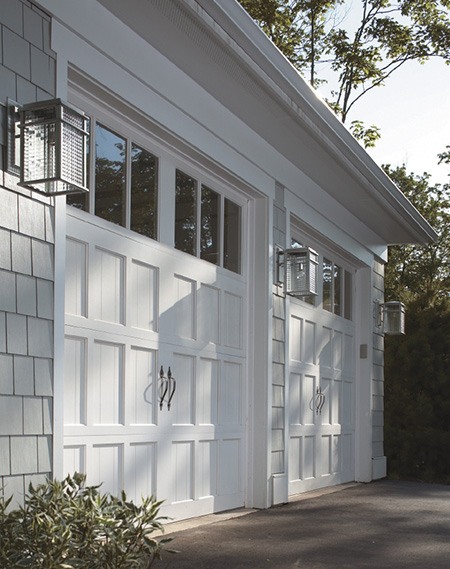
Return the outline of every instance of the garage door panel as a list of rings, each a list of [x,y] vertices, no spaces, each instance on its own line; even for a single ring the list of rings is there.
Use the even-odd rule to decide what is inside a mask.
[[[345,427],[350,428],[354,425],[354,386],[352,381],[344,381],[342,384],[342,413],[341,422]]]
[[[290,393],[289,397],[290,405],[290,425],[313,425],[315,421],[315,409],[314,404],[316,393],[316,377],[313,375],[292,373],[290,379]]]
[[[141,501],[143,497],[152,496],[156,495],[156,442],[147,442],[141,443],[131,443],[125,450],[125,457],[124,487],[127,488],[127,497],[137,503]]]
[[[218,492],[218,454],[219,440],[202,440],[198,443],[197,466],[196,476],[197,484],[197,497],[200,499],[216,496]]]
[[[157,331],[158,325],[158,268],[133,259],[130,263],[129,268],[128,291],[128,312],[130,320],[130,325],[134,327],[152,331]]]
[[[242,471],[241,464],[241,439],[223,439],[219,444],[219,486],[218,491],[219,495],[228,495],[239,494],[242,489],[241,475]]]
[[[65,340],[65,381],[64,416],[66,425],[82,425],[86,424],[86,342],[85,338],[75,337],[67,337]]]
[[[88,374],[88,390],[90,397],[92,424],[97,425],[115,425],[124,424],[124,346],[120,344],[116,344],[100,341],[95,341],[93,348],[93,361]]]
[[[353,473],[353,468],[352,468],[354,452],[354,438],[352,434],[344,434],[342,437],[342,464],[344,473],[346,473],[345,479],[350,480]]]
[[[195,339],[196,331],[196,281],[187,278],[179,275],[174,275],[174,310],[175,333],[179,337],[191,339]]]
[[[318,396],[316,402],[316,414],[318,414],[318,419],[322,425],[331,425],[333,421],[332,415],[334,392],[332,379],[322,376],[320,383],[320,387],[323,399],[321,401]]]
[[[105,250],[97,247],[95,250],[95,260],[93,268],[94,275],[90,279],[90,292],[93,299],[94,315],[96,319],[117,324],[124,324],[125,312],[125,298],[124,294],[125,278],[125,258],[108,250]]]
[[[332,368],[333,364],[333,346],[332,342],[333,338],[333,331],[331,328],[324,326],[321,327],[320,336],[318,341],[319,347],[319,362],[321,367]]]
[[[353,363],[355,359],[354,354],[354,337],[348,334],[344,334],[344,349],[343,368],[342,368],[344,372],[352,374],[354,373],[353,367]]]
[[[219,425],[242,425],[242,402],[243,398],[242,381],[242,365],[233,362],[225,361],[222,364],[220,380],[219,415]]]
[[[332,435],[322,435],[320,438],[319,448],[318,467],[318,472],[319,476],[326,476],[331,474],[331,465],[332,443]]]
[[[65,476],[70,474],[71,475],[76,472],[86,472],[86,445],[79,444],[77,445],[66,445],[64,448],[64,471],[63,475]]]
[[[219,378],[219,361],[205,358],[200,358],[199,363],[199,368],[197,376],[197,387],[196,392],[197,424],[202,425],[215,425],[218,420],[218,400]]]
[[[87,473],[87,484],[94,485],[102,484],[102,492],[107,492],[118,495],[123,487],[123,444],[116,444],[106,443],[104,444],[94,444],[90,450],[91,457],[89,461],[90,467]]]
[[[171,486],[169,497],[172,496],[171,503],[175,503],[194,499],[194,441],[178,441],[172,443],[171,468],[164,474],[170,478]]]
[[[243,301],[242,296],[230,293],[225,291],[223,297],[223,315],[222,319],[223,325],[223,345],[232,348],[241,349],[243,345]]]
[[[290,316],[289,343],[289,348],[290,360],[294,362],[302,362],[302,353],[301,349],[302,345],[303,330],[303,320],[295,316]]]
[[[65,275],[66,280],[65,295],[65,307],[66,313],[81,316],[87,316],[87,257],[88,245],[84,242],[72,239],[67,239],[66,250],[66,256],[71,261],[67,265]]]
[[[157,383],[158,379],[157,372],[157,355],[155,350],[149,350],[141,347],[131,346],[129,353],[128,372],[126,378],[126,423],[130,425],[155,425],[157,420]]]
[[[220,317],[219,290],[215,287],[202,283],[201,282],[198,297],[198,339],[203,342],[216,344],[220,343],[219,327]]]
[[[342,439],[341,435],[333,435],[331,443],[332,443],[331,452],[331,472],[334,474],[339,474],[342,470],[341,447],[341,439]]]
[[[338,370],[342,370],[343,368],[344,353],[343,352],[343,334],[340,332],[335,330],[333,340],[333,365],[334,369]]]
[[[170,417],[172,425],[193,425],[195,422],[195,407],[194,386],[195,370],[196,364],[195,357],[183,354],[174,353],[172,357],[165,358],[171,367],[171,371],[176,381],[176,389],[172,398],[170,410],[163,408],[163,410],[168,412],[164,415]],[[169,391],[166,396],[167,403],[169,401],[171,394]],[[160,362],[165,361],[160,355]],[[166,373],[169,369],[165,367]]]
[[[316,364],[316,324],[306,319],[304,322],[304,336],[302,350],[302,360],[307,364]]]
[[[316,476],[316,469],[317,465],[316,454],[316,437],[312,435],[310,436],[305,436],[302,441],[303,445],[301,478],[304,480],[314,479]]]

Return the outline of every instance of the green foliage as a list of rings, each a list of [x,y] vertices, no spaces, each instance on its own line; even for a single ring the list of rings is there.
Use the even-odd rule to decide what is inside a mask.
[[[438,57],[450,64],[450,21],[449,0],[360,0],[352,3],[342,0],[239,0],[242,5],[284,54],[310,82],[314,88],[321,83],[330,81],[331,88],[328,104],[345,122],[351,109],[368,91],[383,84],[401,66],[409,61],[423,62],[432,57]],[[346,11],[358,14],[356,26],[348,20]]]
[[[385,429],[386,451],[391,475],[450,483],[450,432],[448,422],[450,412],[450,185],[430,185],[430,177],[426,174],[419,176],[407,173],[405,168],[391,169],[388,165],[385,170],[422,215],[431,223],[438,235],[437,241],[424,246],[390,246],[385,284],[386,300],[402,300],[407,306],[407,337],[386,339],[385,382],[386,425]],[[278,47],[315,88],[319,83],[330,82],[329,107],[345,122],[354,106],[367,92],[384,84],[397,69],[409,61],[423,62],[435,56],[450,64],[450,0],[358,0],[352,3],[345,0],[240,0],[242,5]],[[376,126],[367,127],[359,120],[351,122],[350,131],[367,147],[374,146],[381,134]],[[440,164],[450,164],[450,146],[439,156]],[[346,11],[359,14],[355,23],[348,21]]]
[[[439,160],[439,164],[443,163],[444,164],[450,164],[450,146],[446,146],[446,151],[443,152],[438,155]]]
[[[426,308],[410,305],[406,318],[406,337],[390,337],[385,339],[385,452],[387,457],[389,476],[396,478],[416,479],[431,482],[450,483],[450,455],[447,451],[450,447],[450,309],[443,304]]]
[[[350,129],[354,137],[362,142],[365,148],[374,147],[381,136],[379,128],[375,125],[371,125],[370,127],[366,127],[363,122],[358,120],[351,121]]]
[[[5,569],[33,568],[39,569],[150,569],[155,559],[160,559],[165,545],[170,539],[154,539],[151,534],[163,530],[162,522],[165,518],[157,517],[161,503],[147,497],[139,506],[127,500],[124,492],[119,499],[107,493],[101,494],[98,486],[85,486],[85,475],[75,474],[73,478],[69,476],[61,482],[51,481],[36,488],[30,485],[28,494],[25,498],[25,505],[15,510],[9,510],[12,501],[0,499],[0,568]]]
[[[430,185],[430,177],[426,174],[419,176],[407,173],[404,167],[393,170],[385,166],[386,171],[420,212],[434,227],[438,235],[437,241],[421,247],[408,245],[389,247],[389,259],[385,274],[385,292],[387,300],[400,299],[406,304],[406,336],[385,338],[385,450],[388,461],[389,476],[401,478],[413,478],[431,482],[450,483],[450,455],[446,451],[450,444],[450,314],[450,185]]]
[[[317,87],[323,80],[319,78],[316,72],[316,63],[319,62],[326,48],[328,18],[331,10],[344,0],[240,0],[241,4],[260,26],[266,34],[287,58],[301,71],[307,75],[312,86]]]
[[[426,174],[419,176],[407,173],[404,167],[393,169],[385,165],[385,171],[399,187],[405,195],[434,228],[438,235],[437,240],[424,246],[406,245],[389,247],[389,262],[386,267],[385,280],[385,292],[387,300],[398,299],[409,305],[426,307],[441,303],[448,304],[449,300],[450,280],[450,185],[430,184],[430,176]]]

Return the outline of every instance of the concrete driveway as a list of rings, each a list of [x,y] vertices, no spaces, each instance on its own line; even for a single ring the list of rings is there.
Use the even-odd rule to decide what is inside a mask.
[[[378,481],[370,484],[351,485],[313,495],[306,495],[285,505],[268,510],[232,512],[189,522],[168,525],[167,532],[174,538],[171,545],[180,552],[173,555],[165,554],[163,562],[157,562],[155,566],[170,569],[245,569],[249,568],[304,569],[342,569],[346,568],[397,569],[450,569],[450,486],[424,484],[411,482]]]

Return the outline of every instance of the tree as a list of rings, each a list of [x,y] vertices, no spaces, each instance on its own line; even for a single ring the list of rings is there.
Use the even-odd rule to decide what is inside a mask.
[[[384,84],[393,73],[408,61],[424,62],[431,57],[438,57],[450,64],[450,0],[360,0],[352,5],[352,14],[359,10],[356,26],[351,24],[344,11],[349,3],[344,0],[240,0],[241,4],[261,27],[275,44],[308,80],[314,88],[321,83],[329,83],[330,87],[327,103],[345,123],[354,106],[369,91]],[[380,133],[376,126],[365,127],[360,121],[355,121],[351,128],[355,136],[369,146],[373,146]]]
[[[450,483],[450,457],[444,453],[450,444],[450,430],[448,424],[450,409],[450,185],[431,184],[429,174],[419,176],[407,172],[405,167],[393,168],[385,166],[386,172],[406,196],[435,229],[438,235],[437,241],[424,246],[401,245],[389,247],[389,261],[386,267],[385,292],[386,300],[402,300],[407,306],[406,321],[407,337],[385,338],[385,450],[391,475]],[[328,104],[345,123],[350,113],[367,92],[384,84],[397,69],[409,61],[423,62],[432,57],[439,57],[450,64],[450,0],[357,0],[360,12],[356,25],[350,25],[339,13],[349,4],[342,0],[239,0],[243,6],[278,47],[315,88],[327,78],[330,82]],[[356,119],[351,126],[354,135],[367,146],[374,145],[380,134],[376,126],[367,127]],[[440,163],[450,164],[450,145],[439,157]],[[325,75],[331,71],[334,80]]]
[[[403,193],[436,230],[438,237],[436,241],[425,246],[408,245],[394,246],[389,247],[389,261],[386,267],[385,280],[385,295],[388,300],[396,299],[404,302],[409,305],[416,305],[423,308],[449,302],[450,278],[450,184],[430,184],[430,177],[427,173],[420,176],[411,173],[407,174],[405,167],[399,167],[395,169],[385,166],[385,171],[399,187]]]
[[[239,0],[241,4],[269,37],[298,70],[308,77],[311,85],[316,88],[323,80],[318,76],[316,67],[327,49],[327,41],[329,22],[333,15],[332,13],[338,4],[342,4],[343,0]]]
[[[445,304],[425,307],[410,306],[407,312],[407,334],[403,337],[387,337],[385,343],[385,452],[387,459],[389,476],[397,478],[411,478],[431,482],[450,483],[450,454],[447,450],[450,446],[450,430],[449,426],[450,406],[450,310]]]
[[[438,234],[437,241],[424,246],[393,246],[389,248],[389,261],[386,266],[385,281],[386,300],[402,300],[406,305],[406,337],[386,337],[385,344],[385,450],[388,461],[389,474],[396,477],[421,479],[426,481],[450,483],[450,456],[443,451],[450,443],[450,431],[448,421],[450,408],[450,185],[430,184],[430,177],[426,174],[419,176],[407,173],[404,167],[392,169],[386,165],[385,172],[395,181],[406,196],[433,226]]]
[[[447,146],[446,147],[446,151],[443,152],[438,155],[439,160],[439,164],[443,163],[444,164],[450,164],[450,145],[449,145]]]

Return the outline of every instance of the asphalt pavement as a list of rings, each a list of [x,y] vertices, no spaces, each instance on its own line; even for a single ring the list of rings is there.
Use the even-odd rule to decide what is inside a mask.
[[[165,554],[162,561],[155,562],[154,569],[263,569],[267,568],[286,569],[450,569],[450,486],[411,482],[382,480],[368,484],[349,485],[318,494],[304,495],[284,505],[265,510],[239,511],[167,526],[167,532],[174,541],[169,545],[180,552],[174,554]]]

